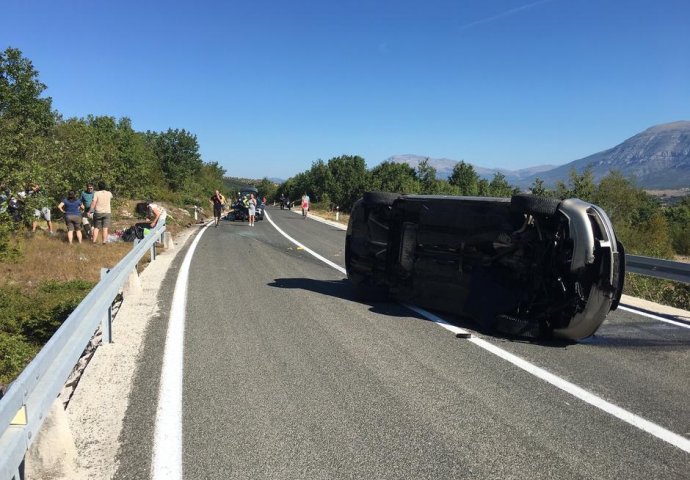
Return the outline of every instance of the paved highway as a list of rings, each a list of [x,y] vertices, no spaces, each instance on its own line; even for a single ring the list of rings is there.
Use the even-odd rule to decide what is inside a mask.
[[[609,317],[596,336],[578,343],[528,342],[493,337],[473,330],[473,325],[445,316],[446,320],[473,331],[474,339],[461,339],[409,309],[393,303],[368,304],[357,301],[343,273],[296,246],[266,220],[253,227],[227,221],[203,231],[189,265],[186,308],[182,308],[184,328],[165,314],[150,323],[121,440],[120,467],[115,478],[215,479],[440,478],[690,478],[690,372],[690,329],[619,310]],[[272,220],[288,235],[339,266],[344,267],[344,231],[280,209],[268,209]],[[163,384],[179,388],[181,406],[158,414],[163,363],[175,349],[165,345],[170,321],[184,351],[179,364],[167,360]],[[164,291],[172,291],[180,272],[186,271],[181,254],[166,278]],[[175,302],[171,295],[160,299],[166,313]]]

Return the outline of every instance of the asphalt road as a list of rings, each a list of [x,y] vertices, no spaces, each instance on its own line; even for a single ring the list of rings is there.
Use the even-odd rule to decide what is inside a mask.
[[[559,389],[469,341],[460,338],[395,303],[365,304],[356,299],[343,274],[292,244],[265,220],[254,227],[226,221],[204,233],[191,262],[185,332],[182,423],[182,470],[186,479],[455,478],[690,478],[690,454]],[[690,438],[689,330],[619,310],[611,314],[596,336],[579,343],[523,342],[478,333],[479,337],[682,437]],[[118,478],[147,478],[150,474],[154,423],[167,319],[164,315],[150,323],[122,438]],[[286,233],[336,264],[344,266],[344,231],[288,212],[269,208],[269,215]],[[181,261],[169,273],[164,290],[171,291]],[[443,317],[472,331],[473,326],[452,318]]]

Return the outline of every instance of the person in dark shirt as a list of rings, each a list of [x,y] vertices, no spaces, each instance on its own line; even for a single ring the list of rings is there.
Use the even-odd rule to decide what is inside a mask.
[[[94,195],[94,187],[93,183],[88,183],[86,186],[86,190],[82,191],[79,198],[81,203],[83,207],[82,212],[82,226],[87,237],[91,238],[92,234],[91,227],[88,216],[88,212],[90,208],[93,201]]]
[[[221,194],[219,190],[215,190],[215,193],[211,196],[209,200],[213,206],[215,222],[215,227],[218,226],[222,211],[223,204],[225,203],[225,197]]]
[[[87,212],[91,206],[94,196],[94,185],[91,183],[87,183],[86,190],[81,192],[80,197],[80,202],[82,203],[84,212]]]
[[[65,215],[65,221],[67,228],[67,233],[68,243],[72,245],[74,233],[75,231],[78,243],[82,243],[81,222],[81,212],[83,208],[83,203],[81,199],[77,199],[75,191],[69,191],[67,197],[58,205],[58,209]]]

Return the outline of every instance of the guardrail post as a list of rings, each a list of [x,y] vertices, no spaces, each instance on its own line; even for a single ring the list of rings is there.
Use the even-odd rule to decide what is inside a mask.
[[[142,294],[142,289],[141,282],[139,278],[139,275],[135,267],[135,269],[131,271],[126,282],[123,287],[123,295],[125,299],[128,299],[130,296]]]
[[[28,449],[25,458],[25,474],[28,480],[40,478],[74,478],[77,473],[77,451],[74,439],[67,416],[60,398],[57,398],[53,403],[48,414]]]
[[[102,341],[104,343],[112,343],[112,304],[110,304],[101,321]],[[109,269],[103,268],[101,270],[101,281],[109,273]]]

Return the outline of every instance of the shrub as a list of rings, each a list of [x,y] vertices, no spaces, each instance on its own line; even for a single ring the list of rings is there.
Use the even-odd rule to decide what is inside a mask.
[[[20,335],[14,335],[0,331],[0,383],[6,385],[14,379],[17,375],[31,360],[39,350],[39,347],[28,342]]]

